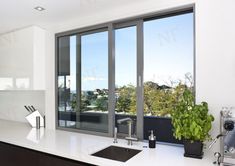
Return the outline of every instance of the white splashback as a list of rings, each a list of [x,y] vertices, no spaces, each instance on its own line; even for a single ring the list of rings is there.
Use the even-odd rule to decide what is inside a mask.
[[[0,119],[13,120],[13,121],[26,122],[25,116],[29,114],[28,113],[27,111],[24,107],[24,105],[32,105],[37,109],[43,114],[45,113],[45,92],[43,91],[26,91],[24,90],[20,91],[16,91],[10,90],[12,91],[0,91]]]

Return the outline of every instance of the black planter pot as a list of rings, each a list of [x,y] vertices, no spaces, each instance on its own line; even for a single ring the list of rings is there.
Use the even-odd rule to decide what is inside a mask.
[[[189,157],[193,158],[202,159],[203,155],[203,143],[199,141],[196,141],[192,142],[189,140],[184,140],[184,148],[185,152],[184,155],[185,157]]]

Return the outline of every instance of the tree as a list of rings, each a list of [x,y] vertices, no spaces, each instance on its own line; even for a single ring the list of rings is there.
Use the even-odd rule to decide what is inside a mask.
[[[150,81],[144,83],[144,113],[145,115],[156,116],[165,116],[169,114],[172,107],[171,108],[171,103],[172,99],[171,90],[172,88],[166,85],[163,85],[161,86],[156,83]]]
[[[108,91],[104,89],[101,90],[99,89],[96,90],[97,94],[97,97],[95,101],[95,107],[96,105],[95,109],[99,111],[107,111],[108,109],[108,95],[107,93]]]
[[[154,116],[170,116],[171,111],[174,110],[175,107],[177,103],[180,99],[185,89],[189,89],[191,90],[192,88],[187,86],[187,85],[180,82],[179,82],[177,86],[173,87],[172,87],[165,85],[161,85],[161,86],[156,83],[150,81],[144,83],[144,113],[145,115]],[[186,81],[191,83],[190,80],[192,78],[188,73],[185,77]]]
[[[155,110],[157,109],[153,107],[157,107],[156,101],[157,102],[158,100],[157,99],[159,98],[159,94],[158,85],[155,83],[151,82],[148,82],[144,83],[144,114],[149,115],[155,115],[154,110]]]
[[[128,85],[126,86],[122,86],[124,87],[117,88],[117,101],[116,106],[117,112],[121,112],[130,113],[128,114],[132,113],[132,114],[137,111],[134,111],[134,110],[136,107],[136,103],[134,104],[135,100],[136,102],[135,95],[136,97],[135,87],[132,85]]]

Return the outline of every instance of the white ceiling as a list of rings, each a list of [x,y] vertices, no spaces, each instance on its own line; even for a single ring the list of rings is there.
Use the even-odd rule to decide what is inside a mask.
[[[36,25],[45,28],[55,26],[64,22],[85,16],[90,15],[90,16],[98,14],[103,10],[111,10],[118,7],[123,7],[129,4],[130,5],[144,0],[0,0],[0,34],[8,32],[25,27],[32,25]],[[40,12],[34,10],[35,6],[42,6],[47,10]]]

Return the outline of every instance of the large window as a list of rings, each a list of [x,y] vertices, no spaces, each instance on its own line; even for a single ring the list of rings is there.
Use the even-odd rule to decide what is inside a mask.
[[[75,129],[81,131],[112,136],[113,135],[114,127],[118,128],[119,136],[125,136],[128,132],[128,128],[126,124],[118,124],[116,120],[129,117],[133,120],[132,134],[141,139],[147,139],[150,130],[155,130],[158,141],[177,143],[172,134],[172,128],[170,116],[170,112],[174,110],[174,106],[178,102],[180,94],[187,88],[193,91],[194,87],[194,29],[193,10],[191,9],[138,19],[129,22],[111,23],[95,28],[87,28],[75,31],[70,36],[68,32],[57,35],[57,100],[57,124],[59,128]]]

